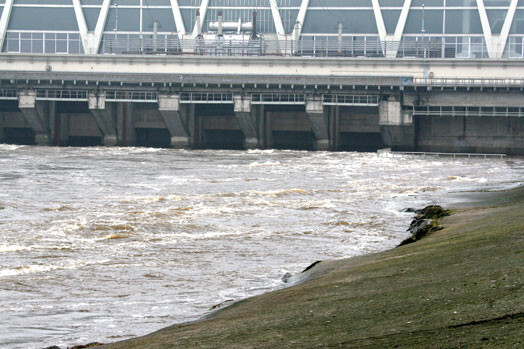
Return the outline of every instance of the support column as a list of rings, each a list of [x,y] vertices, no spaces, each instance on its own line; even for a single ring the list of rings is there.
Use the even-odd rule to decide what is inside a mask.
[[[330,141],[330,149],[334,151],[338,150],[339,143],[340,127],[340,108],[337,106],[333,106],[328,109],[330,117],[329,119]]]
[[[5,142],[4,129],[4,113],[0,112],[0,143],[4,143]]]
[[[61,146],[65,146],[69,145],[69,130],[70,118],[69,114],[57,114],[56,119],[58,123],[58,130],[56,131],[57,143],[57,144]]]
[[[187,114],[183,116],[183,114],[180,102],[180,95],[171,94],[169,95],[159,95],[159,110],[163,120],[171,136],[170,146],[174,148],[187,148],[190,144],[190,138],[188,130],[188,123]]]
[[[256,110],[251,108],[251,100],[243,97],[245,97],[241,95],[234,95],[234,112],[240,128],[244,135],[245,139],[244,144],[246,149],[256,149],[259,145],[257,131],[255,123],[256,117]]]
[[[261,147],[264,149],[270,149],[273,147],[272,126],[272,112],[266,112],[264,106],[260,104],[259,116],[260,114],[259,121],[260,139]]]
[[[134,113],[134,104],[127,102],[117,103],[117,133],[118,143],[122,146],[134,146],[136,143],[136,135]]]
[[[49,145],[51,140],[50,136],[49,121],[49,114],[44,102],[36,102],[36,92],[33,90],[27,90],[19,93],[19,108],[22,112],[25,118],[35,133],[35,143],[38,145]]]
[[[115,106],[112,104],[107,104],[105,98],[105,93],[103,92],[97,94],[93,93],[89,93],[89,108],[103,136],[103,146],[117,146],[117,141]]]
[[[411,111],[403,110],[400,101],[396,98],[392,96],[386,101],[381,101],[379,105],[379,123],[382,139],[385,145],[397,150],[414,150],[415,146],[415,133],[414,129],[413,116]]]
[[[204,131],[203,126],[202,117],[196,114],[195,110],[196,104],[186,104],[181,108],[183,115],[186,115],[186,119],[188,124],[188,128],[190,136],[190,144],[192,148],[197,149],[202,149],[204,142]]]
[[[321,97],[317,96],[308,96],[306,103],[306,113],[310,123],[313,132],[315,137],[315,150],[328,150],[329,148],[328,118],[328,117],[324,110],[322,101]]]
[[[49,101],[48,104],[48,120],[50,140],[49,145],[53,145],[54,146],[58,145],[57,142],[57,124],[59,128],[59,121],[61,121],[57,119],[56,112],[56,102],[54,101]]]

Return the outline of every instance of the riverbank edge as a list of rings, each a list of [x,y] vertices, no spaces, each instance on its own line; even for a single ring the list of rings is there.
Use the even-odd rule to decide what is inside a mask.
[[[498,336],[476,334],[474,342],[468,341],[468,336],[457,339],[454,329],[467,329],[468,324],[489,325],[491,321],[506,321],[506,329],[516,327],[524,330],[524,308],[509,310],[506,298],[519,297],[512,293],[494,294],[491,299],[487,291],[481,306],[485,312],[471,311],[464,313],[470,321],[457,323],[459,312],[453,311],[445,316],[438,316],[439,311],[446,313],[451,303],[459,306],[468,306],[467,298],[473,293],[482,294],[486,285],[460,293],[462,302],[435,303],[425,311],[413,311],[421,305],[411,301],[409,295],[410,282],[399,288],[408,293],[402,297],[413,309],[409,312],[384,311],[376,313],[376,307],[367,307],[368,311],[352,312],[350,317],[337,316],[338,310],[354,301],[354,305],[373,302],[373,293],[381,299],[389,293],[369,286],[365,271],[386,261],[389,266],[378,277],[402,276],[408,270],[400,268],[405,262],[435,259],[435,244],[449,254],[448,247],[465,241],[473,242],[482,235],[490,235],[491,239],[484,237],[484,242],[489,244],[497,236],[496,227],[505,231],[499,238],[509,237],[512,228],[524,229],[524,217],[514,212],[524,210],[524,187],[495,192],[470,193],[469,204],[459,204],[452,215],[442,220],[443,229],[418,242],[383,252],[340,260],[323,261],[301,274],[292,287],[281,289],[238,301],[208,314],[198,320],[174,325],[145,336],[105,345],[100,348],[215,347],[301,347],[343,345],[363,347],[390,345],[426,345],[436,344],[446,347],[446,340],[450,346],[472,344],[476,346],[493,345],[497,337],[512,341],[510,332],[507,337],[497,329]],[[334,288],[343,288],[349,285],[357,291],[368,290],[371,294],[366,297],[358,292],[350,292],[348,300],[343,292],[332,292]],[[394,308],[402,308],[393,286],[397,280],[392,280],[390,306]],[[493,216],[504,217],[509,215],[514,218],[505,226],[497,223]],[[497,269],[493,269],[489,257],[495,253],[490,253],[484,260],[486,274]],[[411,323],[427,322],[428,318],[433,318],[432,326],[419,328]],[[475,234],[466,229],[468,225],[486,228],[482,232]],[[521,277],[512,287],[521,290],[524,283]],[[471,281],[474,286],[476,274],[472,274],[461,281]],[[408,281],[417,281],[415,270],[410,270],[412,277]],[[358,329],[367,330],[368,335],[357,335]],[[326,299],[339,294],[339,298],[326,303]],[[382,314],[382,319],[373,318],[372,314]],[[442,321],[444,317],[449,317],[447,327]],[[487,247],[476,244],[476,251]],[[312,308],[307,312],[301,311],[300,307]],[[382,330],[376,330],[385,323],[389,325]],[[437,339],[441,333],[450,332],[442,338]],[[362,320],[361,325],[354,326],[356,320]],[[380,308],[388,303],[377,302]],[[420,339],[414,333],[424,333]],[[416,320],[402,322],[403,318]],[[521,254],[517,261],[524,261]],[[436,294],[428,293],[430,299]],[[491,316],[482,316],[487,311]],[[474,252],[471,257],[479,257]],[[433,291],[443,289],[433,287]]]

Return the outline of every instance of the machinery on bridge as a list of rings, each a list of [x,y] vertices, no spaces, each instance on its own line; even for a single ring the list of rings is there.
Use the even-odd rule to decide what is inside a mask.
[[[265,50],[264,38],[257,33],[257,11],[252,12],[252,22],[243,22],[240,17],[237,22],[223,22],[223,12],[219,10],[218,17],[218,21],[209,23],[209,29],[206,33],[202,33],[197,36],[196,43],[195,53],[202,55],[225,55],[229,56],[248,55],[263,55]],[[200,32],[201,20],[199,11],[197,9],[196,17],[198,32]]]

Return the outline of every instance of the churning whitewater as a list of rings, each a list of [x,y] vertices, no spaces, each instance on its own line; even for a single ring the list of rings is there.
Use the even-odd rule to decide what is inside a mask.
[[[0,145],[0,348],[39,348],[51,345],[65,346],[95,341],[110,342],[148,333],[174,323],[196,319],[216,304],[253,295],[284,286],[281,278],[286,272],[296,273],[314,261],[353,256],[392,248],[407,236],[406,229],[413,214],[402,212],[406,207],[421,207],[431,203],[448,204],[459,197],[450,193],[518,186],[524,166],[523,159],[461,159],[400,156],[379,157],[374,153],[340,153],[285,151],[192,151],[140,148],[60,148]]]

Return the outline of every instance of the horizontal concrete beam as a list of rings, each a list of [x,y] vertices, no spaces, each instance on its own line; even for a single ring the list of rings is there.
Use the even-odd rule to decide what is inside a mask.
[[[424,65],[434,78],[477,78],[506,79],[524,78],[524,60],[479,60],[429,59],[425,61],[419,59],[360,58],[310,57],[280,57],[268,56],[246,57],[177,56],[90,55],[65,55],[0,54],[0,72],[45,72],[49,70],[56,73],[123,74],[135,73],[145,76],[147,81],[156,74],[173,76],[190,74],[199,75],[232,76],[243,76],[245,82],[249,82],[255,77],[301,76],[306,77],[403,77],[424,78]],[[217,74],[217,72],[236,72],[233,74]],[[228,84],[227,78],[223,83]]]

